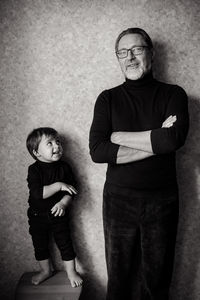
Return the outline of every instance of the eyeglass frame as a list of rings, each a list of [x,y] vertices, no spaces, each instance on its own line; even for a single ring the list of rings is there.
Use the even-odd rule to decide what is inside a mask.
[[[148,48],[149,50],[149,46],[145,45],[140,45],[142,46],[133,46],[133,47],[128,49],[124,48],[123,48],[119,50],[115,52],[117,57],[120,59],[126,58],[128,56],[128,52],[131,51],[131,52],[134,56],[141,55],[144,51],[145,48]],[[125,50],[127,51],[127,55],[123,57],[119,57],[118,54],[119,51],[122,51],[120,50]],[[142,48],[142,52],[138,54],[136,54],[133,52],[134,48]]]

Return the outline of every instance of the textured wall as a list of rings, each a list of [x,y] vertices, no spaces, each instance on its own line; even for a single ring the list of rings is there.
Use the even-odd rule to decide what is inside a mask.
[[[188,94],[191,119],[190,133],[185,147],[179,150],[177,163],[180,189],[180,219],[175,268],[173,290],[175,300],[195,300],[199,298],[200,290],[200,146],[200,99],[199,78],[200,62],[199,58],[200,42],[199,31],[200,5],[198,0],[133,0],[112,0],[68,0],[0,0],[0,66],[1,138],[0,154],[1,162],[1,204],[0,214],[1,234],[0,239],[1,295],[3,300],[12,299],[17,281],[23,272],[38,269],[34,259],[31,241],[29,236],[26,215],[28,191],[26,183],[27,169],[28,165],[33,162],[25,147],[26,136],[34,128],[40,126],[53,126],[63,135],[65,142],[65,154],[71,162],[75,169],[80,182],[80,192],[73,204],[73,235],[78,255],[78,269],[84,274],[85,284],[83,299],[101,300],[105,297],[106,275],[101,213],[102,199],[102,189],[105,177],[105,165],[96,165],[91,162],[88,151],[88,134],[92,117],[94,104],[97,96],[102,90],[120,84],[123,79],[114,54],[114,44],[116,36],[125,28],[135,26],[144,28],[154,40],[157,55],[154,63],[155,75],[159,79],[178,84],[185,88]],[[54,246],[56,266],[61,267],[59,255]]]

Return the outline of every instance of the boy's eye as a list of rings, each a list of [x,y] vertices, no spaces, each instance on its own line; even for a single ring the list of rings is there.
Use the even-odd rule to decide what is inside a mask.
[[[52,145],[52,142],[48,142],[47,145],[50,146]]]
[[[60,145],[60,141],[58,139],[56,142],[57,145]]]

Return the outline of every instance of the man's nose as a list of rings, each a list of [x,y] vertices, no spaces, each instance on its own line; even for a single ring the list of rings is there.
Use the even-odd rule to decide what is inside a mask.
[[[128,56],[127,54],[128,59],[132,59],[136,57],[134,54],[133,50],[132,49],[128,49]]]

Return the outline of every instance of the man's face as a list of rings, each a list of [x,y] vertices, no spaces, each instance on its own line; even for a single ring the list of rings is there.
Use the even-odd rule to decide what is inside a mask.
[[[124,58],[118,58],[119,63],[122,71],[125,77],[132,80],[137,80],[144,77],[146,74],[150,72],[152,65],[153,52],[147,47],[146,48],[144,47],[143,49],[143,53],[142,53],[138,55],[134,55],[132,51],[128,51],[128,56]],[[144,41],[143,37],[139,34],[127,34],[120,39],[118,46],[118,51],[122,49],[130,49],[136,46],[143,46],[147,46],[147,43]]]

